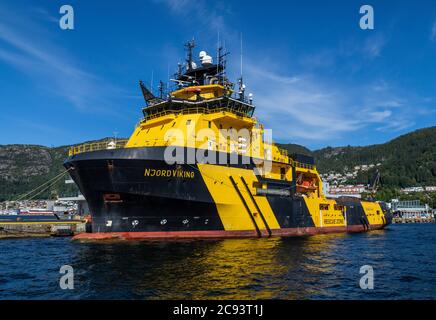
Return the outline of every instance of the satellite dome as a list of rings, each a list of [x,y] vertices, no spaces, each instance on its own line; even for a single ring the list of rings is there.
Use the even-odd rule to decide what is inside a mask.
[[[200,51],[199,56],[200,59],[203,66],[207,65],[211,65],[212,63],[212,57],[208,55],[207,55],[206,51]]]

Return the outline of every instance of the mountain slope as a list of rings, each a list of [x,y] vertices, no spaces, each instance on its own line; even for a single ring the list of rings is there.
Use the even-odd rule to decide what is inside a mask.
[[[313,156],[313,152],[307,148],[301,145],[295,144],[280,144],[276,143],[279,147],[287,150],[289,155],[291,155],[295,153],[311,156]]]
[[[383,186],[404,187],[418,185],[436,185],[436,127],[429,127],[431,128],[420,129],[408,134],[403,135],[384,144],[372,145],[364,147],[349,147],[326,148],[319,150],[313,152],[316,159],[318,168],[322,173],[335,172],[342,173],[353,170],[355,166],[381,164],[377,167],[381,173]],[[373,169],[359,172],[357,176],[351,180],[351,182],[360,183],[367,183],[368,179],[372,176],[375,170],[375,166]]]
[[[64,171],[62,163],[66,156],[68,147],[49,148],[44,146],[32,145],[4,145],[0,147],[0,201],[11,199],[15,199],[19,196],[39,186]],[[46,198],[50,197],[52,192],[70,191],[75,190],[70,186],[64,184],[65,179],[61,179],[54,188],[51,188],[46,191],[41,193],[39,197]]]
[[[29,145],[16,144],[12,145],[0,145],[0,202],[7,200],[13,200],[40,186],[65,171],[62,165],[67,156],[70,146],[63,146],[51,148],[39,145]],[[58,195],[73,195],[77,194],[77,188],[71,184],[65,184],[65,180],[70,177],[66,174],[55,183],[53,187],[45,189],[43,188],[39,189],[34,193],[39,193],[36,198],[54,198]],[[95,141],[88,141],[84,143],[105,141],[110,138],[105,138]]]

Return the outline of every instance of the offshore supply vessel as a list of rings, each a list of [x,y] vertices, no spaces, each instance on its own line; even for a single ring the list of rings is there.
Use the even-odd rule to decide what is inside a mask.
[[[129,139],[74,146],[63,164],[88,202],[92,218],[92,233],[77,234],[76,239],[114,238],[128,239],[251,237],[292,236],[339,232],[359,232],[383,228],[392,221],[390,215],[382,203],[351,198],[330,199],[325,196],[320,176],[317,171],[313,158],[296,154],[291,155],[274,144],[268,137],[268,132],[253,115],[254,109],[252,95],[246,95],[242,75],[235,86],[226,76],[226,54],[222,48],[218,48],[216,62],[204,51],[199,52],[199,61],[195,62],[193,56],[194,42],[186,43],[187,53],[186,64],[180,65],[174,79],[174,90],[165,93],[164,84],[160,81],[159,94],[155,95],[140,80],[140,86],[147,105],[142,109],[143,117]]]

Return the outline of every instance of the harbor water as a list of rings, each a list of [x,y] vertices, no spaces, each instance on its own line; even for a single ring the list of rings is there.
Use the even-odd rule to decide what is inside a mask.
[[[367,233],[323,235],[301,238],[237,239],[198,241],[82,243],[74,242],[69,238],[41,238],[0,240],[0,299],[360,299],[436,299],[436,223],[422,224],[402,224],[390,225],[386,229]],[[74,271],[74,289],[60,289],[59,282],[62,275],[59,271],[62,265],[70,265]],[[374,289],[360,289],[359,281],[362,276],[359,271],[363,265],[370,265],[374,272]]]

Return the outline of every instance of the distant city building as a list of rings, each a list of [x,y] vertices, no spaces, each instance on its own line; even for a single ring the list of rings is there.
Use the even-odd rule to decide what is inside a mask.
[[[394,215],[395,216],[403,218],[428,218],[432,215],[432,211],[430,207],[426,204],[422,205],[419,200],[400,201],[397,199],[392,199],[391,204],[391,209]]]
[[[62,203],[73,203],[76,209],[76,213],[80,215],[90,214],[89,213],[89,208],[86,200],[79,190],[76,195],[70,196],[58,197],[58,201]],[[71,179],[67,179],[66,181],[65,179],[65,184],[75,184],[75,182]]]
[[[429,192],[436,192],[436,186],[426,186],[424,187],[420,186],[416,186],[414,187],[409,187],[401,189],[401,192],[406,193],[424,192],[424,191]]]
[[[375,164],[367,164],[357,165],[352,168],[348,169],[349,168],[344,167],[344,169],[341,173],[337,172],[331,171],[327,173],[321,174],[321,178],[332,185],[344,185],[348,183],[357,177],[360,172],[365,172],[382,165],[379,163]]]
[[[332,197],[354,197],[361,198],[362,193],[366,191],[366,186],[364,185],[347,185],[331,186],[326,182],[323,184],[325,185],[324,189],[327,196]]]

